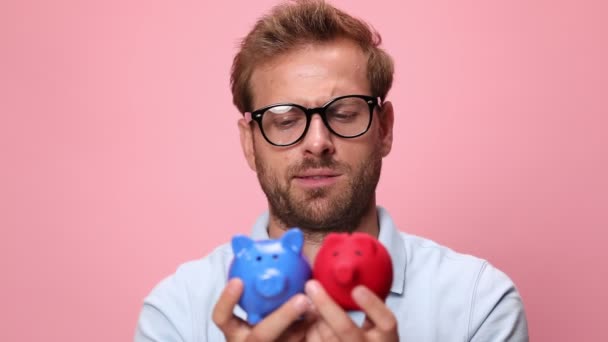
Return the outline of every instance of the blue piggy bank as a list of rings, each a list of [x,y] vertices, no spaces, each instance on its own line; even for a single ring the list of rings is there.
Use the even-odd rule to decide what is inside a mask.
[[[229,279],[237,277],[243,280],[244,290],[239,302],[242,309],[247,312],[247,320],[249,324],[256,324],[294,295],[303,292],[305,283],[311,276],[311,269],[309,263],[301,254],[303,245],[303,234],[298,228],[287,230],[280,239],[272,240],[255,241],[246,236],[240,235],[234,236],[232,240],[232,246],[234,257],[229,270]]]

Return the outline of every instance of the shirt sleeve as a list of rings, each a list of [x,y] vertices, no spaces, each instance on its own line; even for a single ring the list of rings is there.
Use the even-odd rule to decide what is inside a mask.
[[[527,322],[521,297],[514,284],[508,276],[488,263],[484,263],[480,272],[474,292],[471,305],[471,312],[469,326],[469,341],[474,342],[482,342],[505,341],[514,342],[529,341]]]
[[[177,280],[175,274],[159,283],[157,286],[145,300],[141,311],[136,329],[134,342],[183,342],[190,341],[191,329],[191,319],[190,304],[185,291]]]

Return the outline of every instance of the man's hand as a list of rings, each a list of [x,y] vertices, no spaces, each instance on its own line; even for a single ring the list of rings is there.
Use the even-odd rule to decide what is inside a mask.
[[[397,321],[394,315],[380,298],[364,286],[357,286],[352,292],[353,299],[359,305],[366,315],[365,321],[361,329],[356,325],[344,310],[331,299],[318,281],[311,280],[306,283],[306,292],[312,301],[318,313],[319,318],[309,329],[306,336],[308,341],[352,341],[356,342],[363,341],[398,341]]]
[[[234,278],[229,281],[214,308],[212,318],[214,322],[224,334],[227,341],[273,341],[277,340],[286,341],[300,341],[304,339],[307,331],[313,321],[313,318],[300,320],[301,316],[307,313],[311,308],[309,300],[305,295],[301,294],[294,296],[276,310],[254,326],[249,325],[247,322],[234,315],[233,311],[243,291],[243,284],[240,279]]]

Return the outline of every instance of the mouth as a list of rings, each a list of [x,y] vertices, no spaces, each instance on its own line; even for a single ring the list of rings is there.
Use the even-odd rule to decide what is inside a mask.
[[[341,176],[341,174],[335,171],[327,169],[311,169],[300,173],[294,176],[294,181],[298,184],[306,188],[314,188],[332,185],[332,184],[336,183]]]

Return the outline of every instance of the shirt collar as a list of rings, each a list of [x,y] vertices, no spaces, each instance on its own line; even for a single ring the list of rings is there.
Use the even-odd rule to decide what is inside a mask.
[[[393,272],[393,281],[391,287],[391,292],[397,294],[403,294],[405,283],[405,273],[407,260],[404,242],[399,233],[386,209],[378,205],[377,209],[379,225],[379,235],[378,239],[385,247],[391,256]],[[269,221],[269,213],[266,211],[258,217],[253,227],[251,237],[255,240],[262,240],[269,239],[267,228]]]

